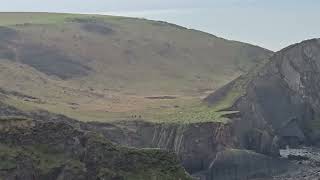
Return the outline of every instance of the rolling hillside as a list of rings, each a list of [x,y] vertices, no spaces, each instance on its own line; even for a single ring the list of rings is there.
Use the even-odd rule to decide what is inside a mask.
[[[0,86],[6,93],[5,102],[23,109],[31,110],[39,108],[68,115],[83,120],[105,120],[118,118],[123,119],[136,118],[142,116],[148,119],[152,118],[165,119],[170,115],[195,106],[199,108],[200,102],[199,98],[229,82],[258,64],[266,61],[272,52],[262,48],[239,42],[225,40],[209,34],[167,23],[138,19],[121,17],[90,15],[58,14],[37,13],[0,13]],[[27,96],[15,96],[18,92]]]

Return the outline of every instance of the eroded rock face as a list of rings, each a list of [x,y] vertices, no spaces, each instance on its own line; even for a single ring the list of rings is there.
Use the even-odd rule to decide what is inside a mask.
[[[243,85],[243,95],[237,99],[230,109],[240,111],[242,117],[239,126],[239,131],[235,133],[240,135],[245,148],[257,151],[257,146],[253,145],[248,137],[252,137],[252,130],[269,134],[271,139],[278,137],[278,145],[283,146],[288,145],[295,146],[301,144],[316,144],[320,137],[319,128],[320,94],[320,39],[313,39],[289,47],[277,53],[271,58],[270,62],[260,69],[236,80],[233,84],[236,84],[245,78],[248,82]],[[206,100],[213,106],[217,101],[216,94],[212,94]],[[231,84],[229,89],[233,88]]]
[[[219,123],[206,123],[184,124],[158,124],[136,121],[138,122],[126,122],[111,124],[95,123],[83,124],[81,128],[88,130],[101,132],[104,136],[118,144],[140,148],[156,148],[165,149],[177,153],[183,165],[189,173],[193,173],[207,169],[212,161],[215,157],[216,153],[227,148],[236,146],[235,138],[233,139],[231,127],[227,124]]]
[[[54,122],[34,121],[30,124],[29,120],[16,119],[1,120],[0,123],[6,129],[0,128],[0,179],[11,180],[32,180],[53,179],[77,180],[96,179],[133,180],[137,179],[146,180],[153,179],[176,180],[176,179],[187,180],[191,179],[180,165],[174,154],[159,150],[142,150],[132,149],[116,146],[100,135],[95,133],[80,130],[71,125],[64,122]]]
[[[260,131],[253,129],[252,134],[248,134],[250,141],[243,143],[234,128],[240,127],[240,120],[230,124],[226,124],[214,122],[206,123],[178,125],[179,124],[158,124],[142,122],[126,122],[109,124],[99,123],[94,123],[82,124],[81,128],[88,130],[101,132],[104,136],[118,144],[143,148],[147,147],[165,149],[172,151],[178,154],[182,164],[190,174],[201,180],[217,180],[234,179],[245,180],[249,178],[270,176],[276,174],[286,171],[290,163],[285,160],[281,160],[276,156],[279,152],[278,141],[277,137],[272,136],[266,131]],[[244,149],[252,147],[252,152]],[[250,147],[244,146],[250,144]],[[264,151],[266,155],[262,154]]]

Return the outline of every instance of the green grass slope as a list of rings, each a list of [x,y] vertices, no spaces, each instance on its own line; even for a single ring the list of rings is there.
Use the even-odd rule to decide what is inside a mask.
[[[273,53],[265,49],[239,42],[225,40],[209,34],[167,23],[132,18],[92,15],[33,13],[0,13],[0,86],[7,90],[20,92],[37,98],[37,102],[25,102],[31,106],[36,105],[51,111],[66,113],[70,115],[89,116],[85,119],[105,119],[119,117],[119,113],[126,118],[134,114],[149,114],[154,111],[165,112],[175,111],[174,107],[200,100],[199,98],[229,82],[258,64],[265,61]],[[160,96],[163,95],[171,95],[176,99],[146,99],[145,96]]]

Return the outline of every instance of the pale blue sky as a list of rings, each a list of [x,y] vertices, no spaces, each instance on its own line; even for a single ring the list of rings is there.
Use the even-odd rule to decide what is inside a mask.
[[[86,13],[109,14],[138,17],[142,17],[150,19],[167,21],[196,29],[202,30],[224,38],[246,42],[258,45],[273,50],[278,50],[290,44],[311,38],[320,37],[320,0],[86,0],[88,1],[75,0],[0,0],[0,11],[33,11]]]

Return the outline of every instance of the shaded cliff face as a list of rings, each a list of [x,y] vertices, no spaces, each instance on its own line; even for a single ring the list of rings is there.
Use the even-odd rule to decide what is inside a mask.
[[[95,133],[82,131],[65,122],[41,122],[32,120],[20,119],[2,119],[0,122],[0,179],[12,180],[47,179],[73,179],[82,180],[89,179],[140,180],[144,179],[146,180],[155,179],[174,180],[178,179],[185,180],[191,179],[180,165],[174,154],[158,150],[143,150],[131,149],[114,145],[103,137]]]
[[[165,149],[177,153],[183,165],[189,173],[193,173],[207,169],[215,157],[216,153],[226,148],[235,146],[235,140],[232,134],[231,128],[228,124],[218,123],[208,123],[186,124],[159,124],[138,121],[134,122],[126,122],[109,124],[99,123],[94,123],[82,124],[82,128],[88,130],[101,132],[106,137],[116,143],[122,145],[140,148],[156,148]]]
[[[251,138],[255,132],[267,132],[270,136],[274,138],[278,137],[278,144],[284,146],[288,144],[294,146],[303,143],[316,143],[320,136],[319,126],[320,96],[320,39],[313,39],[297,44],[291,46],[275,54],[265,66],[237,79],[225,88],[225,92],[229,92],[237,88],[237,91],[242,91],[239,96],[235,98],[234,102],[229,109],[240,111],[242,117],[239,125],[238,132],[241,136],[242,141],[246,148],[256,150],[256,139]],[[213,106],[218,102],[224,99],[225,95],[215,93],[204,99]]]
[[[157,148],[169,150],[175,152],[178,156],[182,164],[191,175],[202,180],[231,179],[247,179],[253,177],[261,177],[270,176],[285,171],[289,164],[289,162],[257,153],[253,151],[246,151],[238,138],[235,129],[239,126],[235,123],[228,124],[213,122],[189,124],[159,124],[136,121],[138,122],[125,122],[108,124],[100,123],[91,123],[81,124],[81,128],[87,130],[100,132],[106,137],[114,142],[119,144],[141,148]],[[260,149],[267,148],[270,155],[270,149],[279,150],[273,146],[273,137],[265,133],[261,136],[258,132],[251,138],[261,140],[255,145]]]

